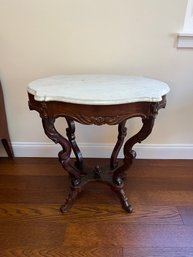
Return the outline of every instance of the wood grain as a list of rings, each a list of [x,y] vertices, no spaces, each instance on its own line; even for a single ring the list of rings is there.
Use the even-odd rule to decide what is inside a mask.
[[[191,247],[193,243],[193,227],[182,225],[166,225],[158,224],[154,225],[128,224],[130,223],[125,224],[117,223],[109,223],[101,225],[92,223],[82,224],[81,223],[77,224],[76,223],[68,225],[65,233],[64,242],[65,246],[82,247],[86,244],[88,247],[92,247],[96,246],[99,247],[103,246],[120,247]]]
[[[12,257],[19,257],[24,256],[29,257],[43,257],[41,256],[59,257],[63,256],[64,257],[106,257],[104,256],[113,257],[123,257],[123,249],[121,248],[70,248],[66,247],[62,246],[64,247],[56,247],[50,248],[52,247],[40,248],[34,248],[36,249],[30,248],[21,248],[11,249],[0,251],[1,256]]]
[[[95,204],[93,203],[90,207],[86,204],[80,204],[76,203],[73,207],[70,212],[61,215],[57,204],[35,204],[0,204],[0,220],[11,221],[40,221],[42,220],[51,222],[64,223],[85,223],[92,222],[96,223],[107,222],[118,222],[144,224],[174,224],[178,225],[183,224],[181,217],[178,212],[177,208],[169,206],[146,206],[144,205],[136,206],[136,210],[132,213],[135,215],[130,215],[121,210],[119,204],[115,205],[99,204]]]
[[[60,213],[59,208],[68,193],[69,180],[64,171],[56,159],[40,158],[17,158],[13,161],[0,157],[0,256],[29,256],[33,256],[102,257],[193,257],[193,209],[192,205],[193,199],[193,175],[192,170],[193,160],[136,160],[129,171],[125,186],[125,190],[134,208],[134,212],[130,214],[124,212],[120,207],[119,201],[115,194],[106,186],[99,183],[93,183],[87,184],[83,191],[78,197],[70,211],[64,215]],[[106,164],[106,160],[85,159],[88,165],[93,166],[97,163]]]
[[[0,221],[0,249],[5,249],[28,246],[29,248],[32,247],[42,246],[53,247],[60,246],[63,240],[66,228],[66,224],[47,223],[42,220],[41,222],[35,221],[31,222],[19,221],[21,222]]]

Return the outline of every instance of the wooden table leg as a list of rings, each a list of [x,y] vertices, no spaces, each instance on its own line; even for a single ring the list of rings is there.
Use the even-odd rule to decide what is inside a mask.
[[[4,102],[3,92],[1,84],[1,81],[0,83],[0,139],[6,151],[9,158],[12,159],[14,158],[14,155],[13,150],[11,145],[10,140],[8,129],[6,114]]]
[[[117,192],[117,194],[119,197],[122,205],[124,209],[131,213],[133,207],[129,206],[128,208],[128,202],[127,198],[123,189],[124,178],[126,177],[126,172],[130,167],[134,158],[136,157],[136,153],[135,152],[132,148],[136,143],[140,143],[149,136],[153,128],[155,119],[156,116],[158,111],[157,106],[159,106],[155,103],[153,103],[152,106],[150,115],[147,117],[143,117],[142,119],[142,123],[143,123],[142,127],[138,133],[127,140],[124,146],[124,156],[123,165],[122,165],[113,171],[113,191]]]
[[[67,199],[66,200],[64,204],[60,208],[62,212],[66,212],[70,207],[80,191],[81,175],[80,170],[79,170],[71,164],[70,159],[71,150],[71,146],[70,142],[66,139],[60,134],[59,134],[54,125],[56,119],[47,117],[46,118],[42,118],[42,122],[45,133],[53,142],[58,143],[61,145],[63,150],[59,152],[58,156],[60,162],[65,170],[69,173],[71,180],[71,189]],[[70,131],[69,133],[69,137],[74,148],[74,146],[76,146],[75,142],[72,136],[70,136]],[[72,128],[71,131],[73,131]],[[76,148],[73,149],[76,150]]]
[[[66,213],[71,207],[74,201],[78,195],[81,191],[81,187],[77,186],[78,187],[74,186],[72,186],[71,185],[69,194],[68,196],[64,203],[64,204],[61,205],[60,210],[62,213]]]
[[[117,142],[114,148],[111,156],[110,163],[111,169],[113,169],[117,167],[118,165],[117,157],[123,144],[125,136],[126,136],[127,132],[127,128],[125,126],[127,120],[126,120],[122,121],[122,122],[118,124],[118,137]]]
[[[71,145],[71,146],[76,158],[76,163],[75,163],[77,168],[80,169],[82,169],[83,163],[83,158],[80,150],[76,142],[75,137],[75,123],[71,118],[67,117],[66,116],[67,125],[68,123],[68,128],[66,130],[68,139]]]

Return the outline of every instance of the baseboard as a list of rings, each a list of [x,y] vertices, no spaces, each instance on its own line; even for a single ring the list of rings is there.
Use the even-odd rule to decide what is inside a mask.
[[[142,159],[193,159],[193,144],[137,144],[134,148],[137,154],[137,158]],[[61,148],[59,145],[55,145],[51,143],[38,143],[24,142],[26,143],[20,142],[13,142],[12,145],[15,157],[56,157]],[[82,143],[79,146],[81,150],[84,157],[91,158],[109,158],[111,154],[113,148],[113,144],[102,144],[90,143],[86,144]],[[0,149],[0,156],[7,156],[2,146]],[[123,157],[122,150],[119,157]]]

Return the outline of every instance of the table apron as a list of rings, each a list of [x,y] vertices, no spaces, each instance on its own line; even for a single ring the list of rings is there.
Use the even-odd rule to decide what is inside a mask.
[[[29,94],[29,106],[31,110],[35,110],[39,112],[41,117],[42,118],[51,117],[49,118],[67,117],[71,117],[76,121],[80,123],[89,125],[90,124],[101,125],[106,124],[113,125],[118,124],[124,120],[134,117],[138,117],[147,118],[152,115],[156,115],[159,109],[165,107],[166,101],[164,95],[160,102],[140,102],[123,104],[113,105],[87,105],[67,103],[63,102],[50,101],[44,102],[46,101],[36,101],[33,95]]]

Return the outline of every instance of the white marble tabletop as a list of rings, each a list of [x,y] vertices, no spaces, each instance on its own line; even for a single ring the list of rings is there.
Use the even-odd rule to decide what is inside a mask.
[[[162,100],[162,96],[167,94],[169,92],[169,88],[167,84],[161,81],[143,77],[122,75],[96,75],[62,75],[45,78],[36,80],[31,82],[28,86],[28,92],[34,95],[35,100],[40,101],[57,101],[80,104],[90,105],[111,105],[128,103],[139,102],[158,102]]]

